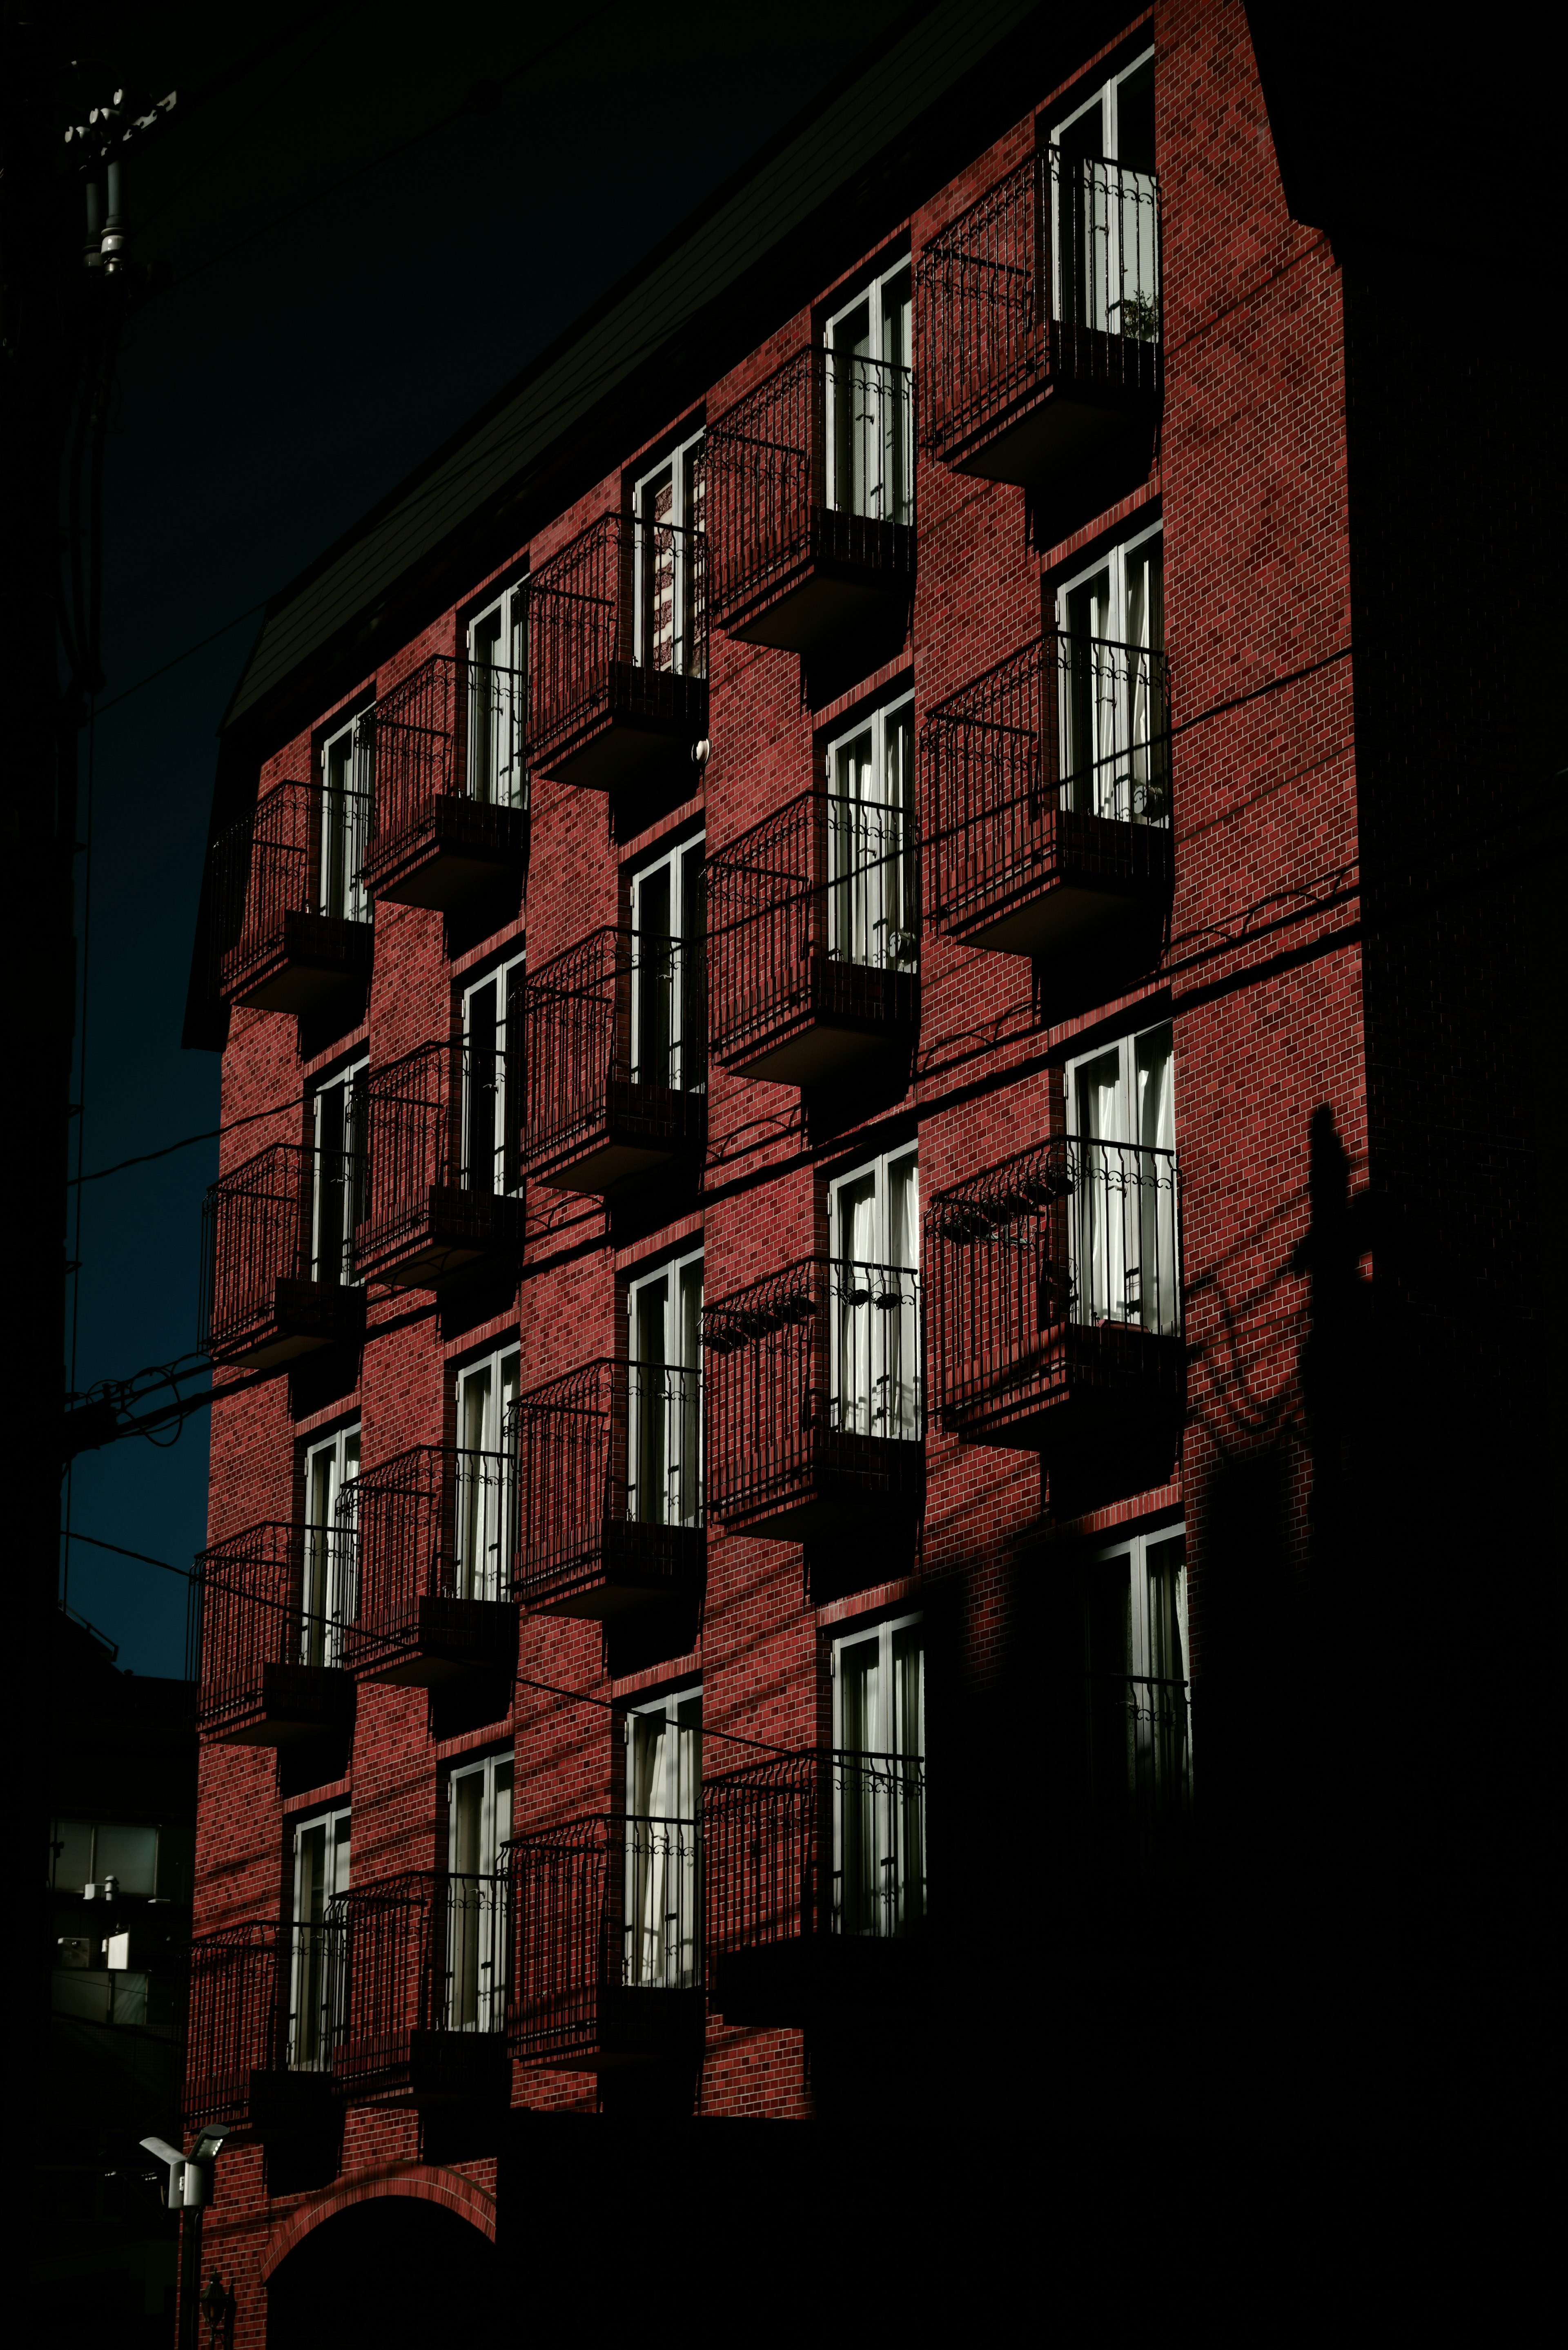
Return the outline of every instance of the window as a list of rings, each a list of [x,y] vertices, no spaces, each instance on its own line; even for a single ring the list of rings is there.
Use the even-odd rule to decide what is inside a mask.
[[[911,1148],[883,1156],[834,1181],[829,1195],[830,1247],[835,1264],[830,1406],[836,1427],[865,1435],[919,1440],[923,1428],[919,1370],[919,1221],[918,1153]]]
[[[704,527],[705,470],[702,435],[699,432],[637,483],[633,496],[636,560],[634,659],[640,667],[685,674],[699,671],[704,639],[700,538]]]
[[[300,1659],[307,1666],[335,1668],[341,1664],[343,1628],[353,1610],[355,1481],[360,1466],[360,1431],[358,1424],[308,1448],[306,1457],[306,1522],[304,1529]],[[349,1494],[343,1522],[339,1522],[339,1504],[346,1492]]]
[[[698,1980],[701,1895],[699,1844],[701,1766],[701,1693],[690,1688],[634,1711],[627,1718],[626,1877],[624,1980],[630,1985],[669,1989],[691,1988]]]
[[[348,1288],[354,1281],[354,1227],[365,1218],[365,1130],[370,1079],[369,1061],[358,1061],[317,1087],[310,1107],[316,1144],[312,1159],[310,1242],[310,1278],[329,1289]]]
[[[913,696],[908,694],[830,745],[826,755],[827,805],[828,952],[838,960],[884,968],[913,968],[919,956],[913,808]]]
[[[841,1934],[898,1936],[917,1928],[926,1914],[923,1630],[919,1617],[906,1617],[836,1640],[833,1652],[835,1778],[834,1929]]]
[[[349,1883],[350,1814],[346,1808],[298,1825],[294,1834],[293,1941],[288,2064],[300,2069],[328,2070],[343,2018],[345,1974],[337,1944],[340,1929],[332,1918],[330,1905],[348,1891]]]
[[[1062,661],[1061,763],[1065,805],[1113,821],[1167,821],[1168,815],[1168,773],[1161,660],[1163,650],[1162,532],[1159,525],[1110,549],[1092,568],[1057,588],[1057,618],[1064,640]]]
[[[468,787],[471,797],[482,804],[521,809],[526,802],[524,735],[526,715],[524,682],[525,654],[525,590],[518,587],[499,598],[469,623]]]
[[[509,1414],[519,1390],[520,1350],[514,1345],[460,1371],[457,1383],[456,1533],[458,1555],[458,1598],[491,1601],[504,1599],[509,1592],[512,1534],[511,1484],[505,1451],[511,1440]]]
[[[1136,340],[1155,341],[1159,332],[1158,237],[1155,170],[1154,52],[1150,51],[1053,128],[1051,140],[1055,199],[1052,208],[1054,317],[1065,322]]]
[[[505,1870],[512,1830],[514,1758],[510,1755],[489,1758],[452,1773],[449,1789],[449,1881],[446,1955],[448,1976],[449,2028],[496,2033],[504,2029],[507,1982]]]
[[[628,1295],[628,1518],[644,1523],[693,1525],[701,1523],[702,1474],[701,1327],[703,1259],[701,1250],[631,1284]]]
[[[1091,1832],[1096,1855],[1147,1873],[1175,1862],[1184,1848],[1191,1820],[1192,1766],[1184,1533],[1178,1530],[1131,1539],[1102,1553],[1089,1569],[1082,1599],[1082,1661],[1085,1679],[1085,1771]]]
[[[365,923],[371,918],[361,875],[370,806],[371,733],[369,713],[361,713],[336,731],[322,745],[321,759],[323,779],[318,904],[322,915]]]
[[[837,510],[907,525],[913,518],[914,485],[911,354],[911,267],[906,260],[875,282],[863,295],[831,319],[826,328],[828,406],[828,504]]]
[[[633,1082],[675,1092],[701,1090],[705,1081],[704,852],[701,839],[683,845],[631,877],[632,963],[631,1048]]]
[[[463,1189],[494,1195],[515,1192],[522,1181],[519,1156],[522,1111],[524,960],[519,956],[465,990],[462,999],[463,1055],[462,1173]]]
[[[1068,1125],[1077,1142],[1078,1186],[1074,1276],[1077,1319],[1131,1323],[1167,1336],[1178,1330],[1179,1262],[1174,1134],[1172,1028],[1168,1022],[1068,1065]]]

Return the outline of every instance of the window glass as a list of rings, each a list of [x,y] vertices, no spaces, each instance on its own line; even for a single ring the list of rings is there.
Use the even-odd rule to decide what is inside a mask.
[[[910,365],[912,316],[910,265],[904,261],[827,323],[829,504],[836,508],[877,520],[908,525],[913,516],[913,414]]]
[[[911,1931],[925,1916],[924,1757],[925,1750],[923,1628],[919,1619],[905,1619],[843,1638],[835,1648],[835,1931],[863,1936],[891,1936]]]
[[[631,1986],[680,1989],[696,1982],[701,1944],[700,1828],[701,1769],[701,1690],[689,1689],[638,1710],[628,1716],[625,1839],[624,1980]]]
[[[669,1091],[698,1091],[705,1082],[706,1010],[704,965],[703,844],[700,841],[684,845],[631,877],[632,1036],[632,1082]]]
[[[54,1853],[52,1881],[57,1890],[79,1892],[92,1876],[92,1825],[78,1821],[59,1821],[55,1824],[53,1841],[57,1848]]]
[[[118,1879],[120,1892],[130,1895],[151,1896],[155,1888],[158,1831],[155,1826],[99,1824],[96,1835],[95,1877],[99,1883],[112,1876]]]
[[[912,968],[919,958],[913,812],[913,700],[905,696],[830,746],[827,756],[827,806],[828,952],[833,958],[878,968]]]
[[[701,1252],[632,1284],[628,1293],[628,1346],[629,1466],[628,1515],[636,1522],[666,1524],[700,1523],[701,1502],[701,1347],[702,1257]]]

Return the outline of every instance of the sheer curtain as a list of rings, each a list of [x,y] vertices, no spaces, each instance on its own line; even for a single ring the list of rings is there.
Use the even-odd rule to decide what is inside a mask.
[[[1078,1070],[1076,1079],[1076,1125],[1079,1168],[1076,1279],[1077,1318],[1093,1322],[1126,1318],[1127,1236],[1125,1226],[1127,1152],[1123,1145],[1120,1052],[1115,1048]]]
[[[306,1518],[304,1543],[300,1659],[306,1665],[335,1668],[340,1660],[343,1627],[348,1600],[343,1532],[338,1523],[339,1503],[345,1484],[358,1475],[360,1436],[355,1430],[337,1443],[322,1447],[308,1457],[306,1477]]]
[[[884,1799],[875,1759],[885,1751],[879,1639],[876,1635],[840,1650],[842,1749],[839,1762],[839,1926],[845,1934],[877,1934],[880,1926]]]
[[[672,1514],[682,1524],[697,1524],[701,1512],[702,1471],[701,1364],[701,1323],[704,1271],[700,1262],[680,1269],[679,1397],[672,1399],[672,1408],[679,1412],[679,1433],[673,1473]]]
[[[1155,659],[1163,649],[1162,540],[1157,534],[1126,554],[1127,733],[1130,783],[1128,816],[1137,820],[1161,821],[1167,815],[1162,728],[1163,711],[1154,673]]]
[[[827,816],[829,861],[828,951],[836,960],[865,963],[879,962],[882,933],[882,868],[873,830],[880,813],[875,798],[873,731],[869,726],[835,750],[832,793]]]
[[[903,1627],[893,1636],[895,1776],[891,1794],[895,1866],[893,1931],[907,1931],[925,1915],[926,1867],[924,1825],[924,1723],[923,1633],[919,1625]]]
[[[631,1340],[633,1360],[631,1453],[634,1483],[628,1514],[637,1522],[666,1523],[670,1513],[666,1328],[668,1317],[669,1275],[641,1284],[634,1294]]]
[[[837,1340],[834,1369],[837,1423],[841,1428],[867,1434],[876,1432],[874,1418],[873,1304],[866,1269],[876,1263],[876,1176],[872,1171],[854,1183],[841,1186],[836,1196],[838,1231],[837,1303]]]
[[[888,1284],[893,1294],[881,1305],[877,1315],[878,1334],[886,1355],[878,1390],[885,1415],[882,1433],[912,1440],[919,1433],[919,1312],[918,1290],[913,1279]],[[918,1162],[914,1153],[890,1162],[888,1170],[888,1243],[890,1266],[918,1272],[919,1258],[919,1210]]]
[[[691,1695],[662,1710],[630,1716],[628,1762],[626,1851],[626,1981],[645,1987],[680,1988],[696,1979],[699,1883],[696,1828],[701,1801],[701,1699]]]
[[[1168,1024],[1137,1038],[1136,1076],[1139,1155],[1137,1172],[1139,1259],[1138,1302],[1143,1327],[1167,1335],[1176,1331],[1179,1267],[1175,1179],[1172,1029]]]
[[[1123,794],[1119,775],[1121,745],[1119,656],[1116,642],[1120,615],[1113,608],[1113,576],[1108,567],[1069,590],[1065,599],[1067,634],[1065,805],[1110,820],[1121,816]]]

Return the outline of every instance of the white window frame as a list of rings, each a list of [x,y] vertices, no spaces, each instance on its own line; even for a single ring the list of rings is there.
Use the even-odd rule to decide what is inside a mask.
[[[321,792],[317,910],[321,914],[364,924],[371,920],[369,899],[362,879],[362,868],[370,817],[371,772],[369,712],[358,712],[323,739],[320,754]],[[334,865],[339,852],[343,861],[341,910],[333,904]],[[353,795],[343,802],[343,821],[335,826],[335,800],[343,789]],[[346,785],[337,782],[335,767],[346,776]]]
[[[512,1836],[515,1788],[514,1754],[509,1752],[452,1767],[448,1781],[448,1907],[445,1946],[447,2023],[449,2029],[496,2033],[504,2028],[508,1970],[507,1846]],[[478,1867],[471,1872],[461,1869],[458,1836],[462,1791],[477,1783],[479,1791]]]
[[[489,988],[494,988],[496,1007],[495,1034],[498,1076],[493,1097],[493,1129],[489,1147],[492,1153],[492,1180],[489,1190],[495,1196],[512,1196],[522,1191],[521,1168],[516,1169],[518,1180],[508,1190],[505,1180],[509,1149],[507,1071],[513,1041],[508,1033],[508,980],[513,973],[525,969],[525,954],[514,954],[468,983],[462,992],[462,1031],[465,1055],[471,1047],[472,1001]],[[472,1084],[465,1066],[462,1107],[462,1188],[472,1191],[477,1158],[486,1148],[483,1137],[473,1132]],[[522,1035],[515,1040],[516,1053],[523,1054]]]
[[[527,801],[524,735],[526,723],[526,581],[504,589],[469,619],[465,637],[469,675],[466,791],[471,799],[521,810]],[[479,724],[478,677],[498,671],[507,679],[484,712],[486,724]],[[481,639],[506,651],[507,660],[481,662],[477,653]]]
[[[697,1982],[701,1944],[701,1824],[702,1755],[701,1721],[702,1685],[697,1680],[628,1710],[622,1731],[627,1749],[625,1872],[622,1980],[628,1986],[654,1989],[691,1988]],[[638,1723],[661,1723],[666,1743],[659,1768],[659,1809],[644,1813],[631,1810]],[[689,1808],[682,1813],[682,1732],[693,1738],[694,1780],[685,1789]],[[680,1713],[696,1704],[697,1722],[681,1723]]]
[[[1160,755],[1150,749],[1156,733],[1153,664],[1163,653],[1163,591],[1157,643],[1152,597],[1146,594],[1141,625],[1135,629],[1129,622],[1129,557],[1158,543],[1163,559],[1163,523],[1158,520],[1116,541],[1088,563],[1055,584],[1056,626],[1071,649],[1070,660],[1080,666],[1061,671],[1059,764],[1064,805],[1109,820],[1169,822],[1168,778],[1159,773]],[[1070,598],[1102,575],[1106,578],[1109,627],[1082,631],[1071,628]],[[1088,743],[1083,747],[1075,742],[1073,701],[1081,681],[1088,697]]]
[[[1181,1268],[1179,1219],[1176,1181],[1173,1023],[1168,1018],[1071,1058],[1065,1066],[1067,1127],[1078,1164],[1071,1248],[1075,1317],[1082,1321],[1120,1323],[1173,1336],[1179,1326]],[[1079,1076],[1114,1055],[1116,1060],[1115,1135],[1094,1137],[1081,1131]],[[1168,1040],[1163,1092],[1155,1106],[1157,1125],[1165,1125],[1161,1111],[1168,1111],[1169,1140],[1146,1144],[1140,1132],[1146,1102],[1140,1097],[1140,1047],[1162,1036]],[[1151,1258],[1156,1270],[1152,1286],[1147,1276]]]
[[[312,1142],[311,1263],[312,1279],[318,1284],[324,1281],[322,1215],[323,1204],[323,1101],[338,1091],[343,1095],[342,1126],[344,1156],[356,1157],[363,1166],[368,1137],[355,1131],[354,1107],[358,1097],[360,1122],[364,1119],[367,1105],[363,1089],[356,1096],[356,1082],[368,1079],[369,1055],[364,1054],[311,1087]],[[346,1211],[337,1269],[327,1286],[352,1286],[359,1284],[354,1259],[354,1217]],[[346,1179],[343,1187],[345,1209],[352,1210],[352,1187]]]
[[[694,1525],[700,1523],[703,1473],[702,1389],[703,1367],[701,1331],[701,1280],[698,1282],[699,1321],[693,1360],[687,1361],[681,1310],[683,1277],[704,1264],[704,1252],[701,1245],[630,1281],[628,1289],[628,1515],[637,1523]],[[649,1382],[639,1375],[639,1331],[642,1301],[657,1284],[663,1284],[663,1365],[682,1372],[685,1408],[679,1456],[672,1460],[670,1435],[672,1405],[668,1391],[653,1394]],[[650,1495],[641,1473],[646,1440],[664,1454],[662,1474]],[[694,1462],[686,1463],[687,1450],[695,1451]],[[657,1430],[663,1430],[663,1443],[658,1443]]]
[[[828,1397],[835,1425],[856,1432],[918,1442],[924,1432],[919,1348],[921,1310],[919,1282],[920,1243],[919,1141],[884,1151],[834,1178],[828,1186],[829,1248],[834,1268]],[[894,1172],[908,1168],[913,1179],[909,1263],[896,1257],[889,1212]],[[853,1232],[846,1230],[846,1196],[871,1178],[873,1254],[851,1253]],[[853,1271],[860,1266],[905,1271],[915,1277],[894,1285],[875,1279],[861,1284]]]
[[[354,1538],[362,1437],[361,1424],[356,1421],[306,1447],[304,1464],[305,1488],[300,1662],[335,1669],[341,1666],[344,1628],[354,1609]],[[326,1519],[318,1522],[314,1513],[313,1495],[318,1474],[325,1474],[328,1499]]]
[[[1102,161],[1119,166],[1120,132],[1119,104],[1121,86],[1155,59],[1155,49],[1151,47],[1110,78],[1088,98],[1055,121],[1050,131],[1049,147],[1053,171],[1056,171],[1063,136],[1092,113],[1099,112]],[[1106,282],[1121,277],[1120,244],[1124,233],[1119,206],[1110,202],[1108,179],[1096,192],[1096,234],[1106,237]],[[1064,316],[1061,223],[1061,188],[1057,183],[1051,206],[1053,316],[1060,321]],[[1139,293],[1158,301],[1158,258],[1152,244],[1147,252],[1137,250],[1135,227],[1134,280]],[[1122,329],[1106,317],[1096,317],[1086,323],[1117,334]],[[1152,185],[1148,188],[1148,219],[1152,223]],[[1147,176],[1140,172],[1127,176],[1145,182]]]
[[[705,857],[705,836],[701,833],[678,841],[666,852],[634,869],[630,877],[631,975],[631,1081],[678,1093],[696,1089],[689,1085],[685,1021],[687,986],[685,960],[694,942],[689,932],[688,879],[696,873],[700,889]],[[643,1067],[642,946],[641,906],[646,887],[657,875],[670,875],[670,935],[673,950],[668,982],[670,1044],[670,1065],[664,1072]]]
[[[912,853],[914,795],[914,695],[911,690],[877,705],[828,740],[823,763],[827,793],[827,949],[830,958],[876,968],[913,970],[919,960],[919,932],[914,920]],[[867,733],[871,733],[870,788],[853,795],[837,788],[840,759]],[[908,718],[907,761],[890,785],[889,734],[896,722]]]
[[[459,1597],[499,1602],[509,1596],[514,1528],[512,1469],[508,1443],[510,1409],[520,1390],[521,1345],[514,1340],[457,1367],[454,1385],[456,1452],[454,1524]],[[468,1396],[483,1377],[489,1380],[488,1393],[481,1406],[481,1443],[467,1443]],[[474,1454],[487,1457],[482,1469],[471,1465]]]
[[[351,1869],[351,1806],[344,1805],[292,1821],[293,1852],[288,2063],[293,2069],[330,2071],[333,2043],[342,2022],[346,1986],[338,1938],[329,1933],[318,1939],[308,1930],[315,1922],[301,1918],[304,1838],[319,1828],[323,1833],[324,1865],[320,1925],[330,1925],[331,1904],[349,1890]],[[301,2045],[301,2022],[307,2004],[313,2012],[315,2049],[309,2054]]]
[[[647,534],[652,521],[647,511],[649,494],[670,474],[672,504],[665,523],[681,533],[705,529],[705,488],[689,499],[689,488],[699,480],[706,430],[700,428],[638,477],[633,486],[634,567],[633,660],[637,666],[648,666],[651,650],[647,639],[649,601],[647,567],[650,551]],[[691,656],[691,630],[695,613],[687,608],[691,602],[692,567],[691,561],[675,563],[673,579],[673,658],[668,666],[673,674],[689,674]]]
[[[913,520],[914,465],[912,421],[912,255],[905,255],[865,286],[827,319],[825,329],[826,380],[826,493],[828,507],[886,521],[909,523]],[[865,414],[867,442],[858,504],[855,481],[841,481],[837,400],[846,390],[853,397],[855,355],[877,363],[869,380],[873,391]],[[842,330],[863,305],[868,313],[867,349],[856,355]],[[909,282],[893,337],[889,337],[885,295],[902,276]],[[901,380],[882,374],[883,366],[900,366],[907,371]]]
[[[1127,1559],[1128,1581],[1127,1678],[1130,1682],[1128,1767],[1134,1795],[1141,1784],[1162,1790],[1156,1799],[1189,1808],[1192,1794],[1191,1665],[1185,1553],[1186,1529],[1182,1523],[1131,1534],[1096,1547],[1088,1563],[1088,1576],[1118,1560]],[[1151,1556],[1179,1542],[1183,1554],[1176,1573],[1175,1629],[1180,1644],[1180,1674],[1157,1669],[1171,1661],[1158,1654],[1155,1610],[1152,1606]],[[1088,1590],[1084,1593],[1083,1653],[1085,1679],[1094,1671],[1088,1617]],[[1179,1683],[1179,1698],[1162,1697],[1159,1692]]]
[[[848,1627],[833,1640],[831,1651],[833,1745],[835,1752],[833,1930],[883,1936],[903,1932],[924,1914],[926,1904],[926,1844],[923,1766],[925,1756],[925,1646],[922,1612],[913,1611],[874,1624]],[[894,1666],[898,1634],[918,1628],[920,1633],[919,1715],[913,1745],[897,1743],[898,1726],[895,1718],[879,1747],[849,1746],[845,1718],[846,1652],[877,1643],[878,1709],[898,1702]],[[872,1846],[872,1875],[883,1889],[870,1925],[857,1920],[846,1900],[846,1874],[852,1843],[866,1840]],[[891,1762],[874,1773],[857,1772],[850,1756],[918,1757],[921,1771],[909,1775]],[[846,1821],[853,1806],[858,1814],[859,1837],[851,1835]],[[890,1865],[892,1892],[888,1894],[885,1863]]]

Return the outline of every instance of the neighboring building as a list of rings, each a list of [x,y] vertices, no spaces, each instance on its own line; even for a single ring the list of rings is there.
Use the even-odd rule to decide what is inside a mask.
[[[888,43],[271,608],[226,719],[187,1039],[224,1054],[223,1170],[209,1201],[213,1404],[188,2126],[229,2124],[205,2233],[249,2341],[301,2338],[331,2275],[410,2300],[460,2257],[469,2293],[562,2209],[561,2169],[611,2144],[593,2205],[710,2156],[666,2135],[682,2116],[841,2119],[879,2142],[951,2116],[1155,2143],[1395,2095],[1377,2067],[1456,2024],[1457,1942],[1484,1868],[1490,1933],[1529,1952],[1558,1682],[1532,1711],[1517,1679],[1520,1626],[1552,1622],[1536,1168],[1558,1112],[1529,1081],[1549,731],[1552,410],[1290,213],[1242,8],[1174,0],[1138,15],[939,5]],[[744,2178],[745,2133],[711,2167]]]

